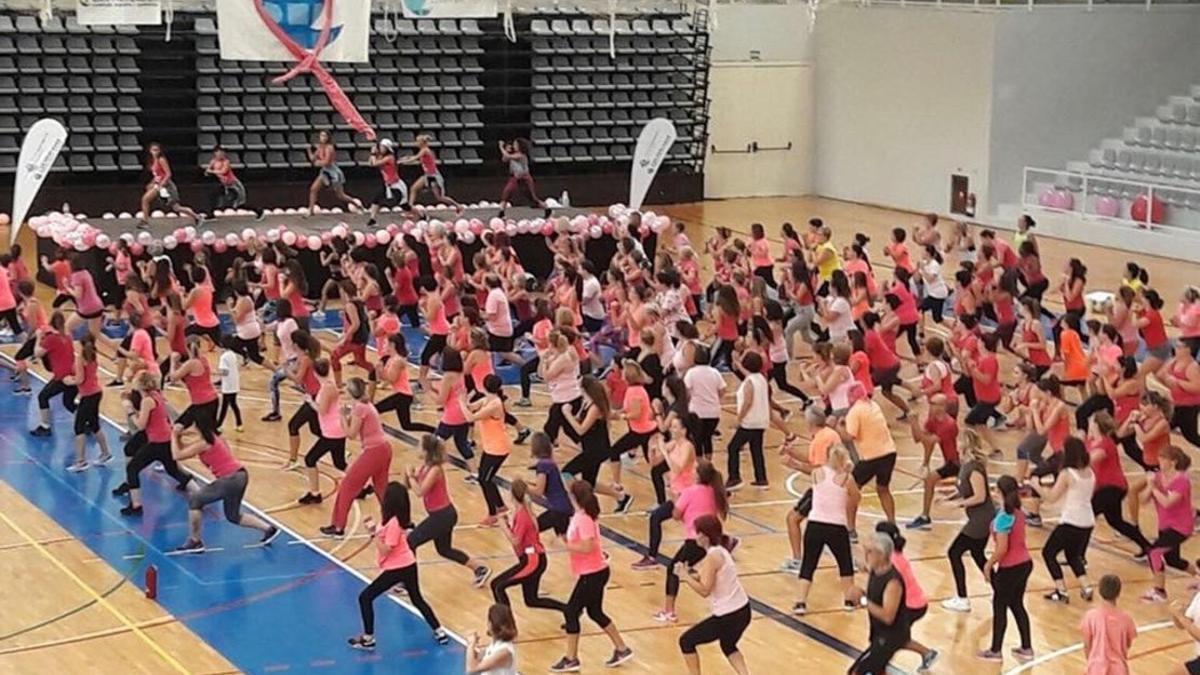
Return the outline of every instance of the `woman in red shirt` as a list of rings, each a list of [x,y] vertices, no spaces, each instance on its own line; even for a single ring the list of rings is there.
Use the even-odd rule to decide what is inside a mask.
[[[1104,516],[1111,528],[1137,544],[1140,553],[1145,554],[1151,546],[1135,522],[1126,521],[1123,514],[1122,503],[1128,493],[1128,485],[1117,449],[1117,425],[1107,412],[1101,411],[1091,417],[1086,442],[1095,476],[1095,483],[1092,501],[1093,512],[1098,516]]]
[[[984,575],[993,587],[992,637],[990,647],[978,653],[977,658],[998,663],[1003,659],[1002,648],[1007,626],[1007,614],[1011,612],[1018,628],[1021,645],[1012,652],[1018,661],[1025,662],[1033,659],[1029,616],[1024,604],[1025,590],[1034,566],[1026,544],[1025,516],[1022,510],[1018,483],[1012,476],[1004,475],[998,479],[996,486],[1002,505],[992,522],[993,551],[983,568]]]
[[[75,358],[73,342],[70,336],[65,333],[65,317],[61,312],[55,311],[50,318],[49,329],[40,334],[33,355],[38,359],[44,358],[50,371],[51,378],[37,395],[40,419],[38,426],[29,433],[34,436],[42,437],[51,435],[49,406],[52,399],[61,393],[64,407],[73,413],[76,409],[76,386],[67,383],[66,379],[75,373]]]
[[[894,282],[888,290],[885,298],[888,304],[895,312],[900,322],[900,331],[905,334],[911,352],[914,358],[920,358],[922,352],[920,342],[918,338],[918,325],[920,316],[916,301],[910,289],[911,274],[906,268],[897,267],[894,271]],[[890,299],[886,296],[894,296],[895,300]]]
[[[1142,294],[1134,299],[1135,322],[1146,349],[1146,355],[1142,365],[1142,375],[1158,372],[1162,364],[1172,357],[1172,349],[1165,328],[1161,312],[1164,302],[1156,291],[1147,288],[1143,290]]]
[[[1064,307],[1064,315],[1072,315],[1082,322],[1086,314],[1084,294],[1086,289],[1087,267],[1077,258],[1071,258],[1068,262],[1059,285],[1059,289]],[[1054,332],[1056,344],[1061,330],[1060,324],[1063,317],[1059,317],[1059,321],[1055,323]],[[1082,335],[1084,344],[1087,344],[1087,337]]]
[[[504,531],[517,557],[517,563],[491,580],[490,588],[497,604],[509,606],[507,589],[517,585],[521,586],[524,602],[527,607],[551,610],[562,613],[567,606],[560,601],[539,596],[540,582],[547,568],[548,561],[544,546],[540,540],[540,534],[537,521],[532,515],[528,496],[528,487],[524,480],[518,478],[513,481],[510,489],[513,500],[513,509],[505,515],[506,526]]]
[[[112,491],[113,496],[129,495],[129,504],[121,509],[121,514],[127,516],[141,516],[143,508],[140,493],[140,472],[157,461],[161,463],[166,473],[177,481],[179,489],[185,489],[192,478],[179,467],[172,454],[171,447],[172,429],[168,419],[166,403],[160,390],[160,375],[153,372],[142,372],[136,378],[133,390],[125,400],[125,411],[132,416],[130,428],[136,431],[126,444],[124,450],[127,460],[125,468],[126,481]]]
[[[170,381],[183,384],[187,388],[190,404],[176,420],[175,425],[176,429],[186,429],[194,424],[206,428],[215,428],[215,422],[218,409],[218,396],[212,381],[211,367],[207,359],[201,352],[201,340],[199,336],[193,335],[186,338],[186,355],[182,357],[178,354],[171,354],[172,368],[167,377]]]
[[[146,187],[140,202],[141,212],[138,222],[138,228],[145,229],[148,225],[153,205],[160,200],[167,209],[192,218],[199,226],[204,219],[192,209],[181,204],[178,189],[173,180],[172,170],[160,143],[154,142],[147,147],[148,159],[147,167],[153,179]]]
[[[81,356],[76,360],[74,373],[65,380],[78,389],[78,398],[74,424],[76,462],[68,467],[68,471],[77,472],[86,470],[89,466],[86,460],[86,442],[89,435],[95,439],[101,452],[95,463],[98,466],[106,464],[112,459],[105,434],[101,433],[99,411],[102,394],[102,389],[98,380],[98,371],[96,340],[94,334],[88,333],[80,338]]]

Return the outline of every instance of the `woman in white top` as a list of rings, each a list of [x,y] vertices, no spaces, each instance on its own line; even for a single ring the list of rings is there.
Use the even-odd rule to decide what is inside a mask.
[[[848,278],[842,270],[835,270],[830,280],[830,293],[818,307],[817,312],[829,335],[829,341],[836,342],[846,340],[849,330],[854,327],[854,321],[851,305],[851,291]]]
[[[813,497],[802,549],[799,596],[793,607],[793,614],[802,615],[807,613],[807,596],[823,550],[828,547],[836,561],[844,594],[844,607],[848,612],[858,606],[853,583],[854,569],[849,534],[850,513],[856,510],[860,495],[857,485],[850,473],[851,466],[847,452],[843,446],[835,445],[829,449],[825,465],[816,467],[810,465]]]
[[[925,323],[925,313],[928,312],[936,323],[941,324],[943,320],[944,304],[949,295],[949,288],[942,274],[943,257],[935,245],[926,245],[918,269],[920,279],[924,289],[924,293],[919,308],[921,312],[919,331],[924,335]]]
[[[235,326],[235,340],[232,346],[233,350],[248,360],[261,366],[274,368],[274,364],[268,365],[261,352],[260,345],[260,340],[263,330],[254,306],[254,302],[247,284],[245,280],[238,278],[232,285],[235,296],[232,309],[232,316]]]
[[[744,658],[738,649],[738,642],[751,621],[751,610],[748,597],[740,583],[732,556],[721,544],[723,537],[721,521],[714,515],[702,515],[695,520],[693,526],[696,532],[696,544],[706,550],[706,554],[693,568],[682,562],[676,563],[674,573],[687,585],[708,601],[711,615],[685,632],[678,640],[689,673],[693,675],[701,673],[700,661],[696,650],[697,646],[717,641],[734,671],[742,675],[750,673]]]
[[[578,442],[579,438],[572,427],[566,423],[565,414],[577,415],[583,404],[583,398],[580,386],[578,355],[570,342],[575,333],[569,328],[555,328],[547,335],[547,348],[539,352],[538,374],[547,384],[551,399],[551,404],[543,430],[555,442],[561,429],[574,441]]]
[[[518,675],[516,651],[513,643],[518,633],[513,615],[509,606],[495,603],[488,609],[488,625],[487,632],[492,641],[485,647],[481,647],[479,635],[473,632],[468,635],[468,643],[465,653],[465,672],[469,675]]]
[[[1093,588],[1086,572],[1086,553],[1095,522],[1091,500],[1095,485],[1095,476],[1089,465],[1090,460],[1084,441],[1074,436],[1065,439],[1063,451],[1063,468],[1054,485],[1045,497],[1045,501],[1053,502],[1062,499],[1060,523],[1050,534],[1041,553],[1056,588],[1044,596],[1048,600],[1065,604],[1069,602],[1063,571],[1057,559],[1060,552],[1064,552],[1069,566],[1081,585],[1081,598],[1086,602],[1092,600]]]
[[[739,386],[736,393],[736,430],[728,443],[728,475],[727,490],[732,491],[741,487],[740,468],[740,452],[745,445],[749,444],[755,478],[753,484],[756,488],[763,489],[769,488],[763,452],[763,441],[765,432],[770,423],[770,393],[768,383],[762,372],[764,366],[762,356],[756,352],[748,352],[742,358],[742,369],[748,374]]]

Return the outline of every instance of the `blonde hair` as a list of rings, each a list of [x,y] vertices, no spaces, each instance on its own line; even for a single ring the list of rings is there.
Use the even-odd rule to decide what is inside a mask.
[[[845,470],[850,461],[848,450],[842,444],[834,444],[829,449],[827,457],[826,465],[831,468],[840,471]]]
[[[972,429],[967,428],[961,430],[959,436],[959,448],[960,454],[966,457],[977,461],[986,462],[988,458],[988,452],[984,446],[983,440],[979,433]]]
[[[631,385],[636,385],[645,384],[648,379],[640,364],[635,361],[626,359],[623,364],[622,371],[625,380]]]

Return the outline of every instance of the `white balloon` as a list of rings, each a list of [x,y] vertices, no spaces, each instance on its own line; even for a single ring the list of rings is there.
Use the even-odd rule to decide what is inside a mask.
[[[276,212],[278,214],[295,215],[299,211],[295,208],[288,208],[286,209],[277,209]],[[315,208],[315,212],[320,212],[320,207]],[[300,211],[303,213],[307,213],[307,208]]]
[[[331,231],[332,235],[339,238],[345,238],[348,232],[346,224],[338,224],[333,227]]]
[[[210,230],[205,230],[201,236],[201,240],[203,244],[212,246],[211,245],[215,243],[216,239],[216,234]]]
[[[391,233],[386,229],[379,229],[376,233],[376,238],[379,244],[386,246],[391,240]]]
[[[241,236],[243,240],[247,241],[247,242],[257,237],[256,231],[252,228],[245,228],[242,232]]]
[[[508,222],[505,226],[505,232],[510,236],[514,235],[518,233],[517,224],[513,222]]]
[[[151,213],[151,217],[156,218],[160,218],[164,217],[164,212],[160,210],[155,210]]]
[[[111,212],[105,212],[102,217],[102,218],[106,220],[110,220],[115,218],[115,215]]]
[[[292,246],[296,243],[297,239],[296,233],[292,231],[284,231],[281,237],[284,244],[288,246]]]
[[[126,242],[127,245],[132,244],[135,240],[133,233],[125,232],[120,235],[120,239]]]
[[[224,236],[224,240],[229,247],[236,247],[239,242],[239,238],[237,234],[232,232],[228,233]]]
[[[490,225],[491,229],[498,231],[505,227],[505,222],[503,218],[497,217],[493,217],[490,221]]]
[[[330,209],[329,208],[329,212],[335,214],[340,214],[344,211],[339,207],[334,207]]]
[[[148,232],[144,231],[137,234],[137,241],[144,246],[149,245],[153,240],[153,236]]]
[[[357,246],[362,246],[365,241],[365,234],[360,231],[356,231],[353,233],[354,245]]]
[[[80,252],[85,251],[89,248],[82,240],[75,240],[72,244],[75,250]]]
[[[162,242],[163,247],[167,250],[173,250],[178,246],[178,242],[174,235],[170,234],[164,236]],[[99,244],[99,240],[97,243]]]
[[[270,243],[274,243],[280,240],[280,231],[276,228],[270,228],[266,233],[266,240]]]
[[[48,225],[44,224],[36,227],[35,230],[38,236],[44,238],[52,236],[52,228]]]
[[[307,239],[308,246],[311,250],[315,251],[319,251],[322,247],[322,241],[320,236],[313,234],[315,235],[309,235]]]
[[[184,229],[185,234],[188,240],[194,239],[197,234],[197,229],[193,226],[188,225]]]
[[[95,243],[98,248],[104,249],[108,249],[112,243],[111,238],[106,233],[101,233],[96,236]]]
[[[460,237],[460,241],[464,244],[468,245],[472,244],[475,240],[475,235],[470,229],[466,229],[466,231],[462,233]]]
[[[133,217],[132,216],[129,212],[121,212],[118,216],[118,218],[124,219],[128,219]]]
[[[602,228],[598,225],[592,225],[589,229],[589,234],[592,239],[598,239],[602,236],[603,232]]]

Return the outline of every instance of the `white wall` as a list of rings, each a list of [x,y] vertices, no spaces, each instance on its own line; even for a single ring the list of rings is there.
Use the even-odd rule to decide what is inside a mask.
[[[770,62],[781,61],[810,63],[813,57],[813,35],[809,30],[809,13],[806,5],[801,3],[776,5],[732,4],[714,4],[710,8],[712,60],[716,62],[757,60]]]
[[[914,8],[861,8],[839,5],[820,12],[816,32],[816,192],[824,196],[923,211],[948,211],[951,173],[969,175],[972,189],[986,204],[995,18],[993,14]]]
[[[1021,201],[1021,170],[1025,165],[1062,169],[1067,161],[1087,159],[1087,152],[1107,137],[1120,138],[1123,128],[1132,125],[1135,117],[1152,115],[1169,95],[1187,95],[1189,85],[1200,82],[1200,12],[1196,8],[1161,6],[1149,12],[1139,8],[1109,7],[1089,13],[1080,9],[1040,8],[1033,12],[1005,12],[996,18],[989,184],[992,206]]]

